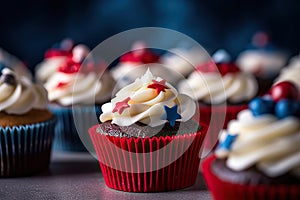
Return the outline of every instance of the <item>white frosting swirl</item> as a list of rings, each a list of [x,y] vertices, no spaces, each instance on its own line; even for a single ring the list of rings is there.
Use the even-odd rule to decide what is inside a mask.
[[[214,104],[219,104],[228,101],[232,103],[238,103],[252,99],[257,93],[258,89],[257,81],[255,79],[251,74],[241,72],[237,73],[228,73],[222,77],[219,73],[208,72],[210,73],[201,73],[195,70],[188,78],[188,79],[179,83],[179,91],[192,97],[193,99],[207,103]]]
[[[46,109],[48,103],[46,90],[42,86],[32,83],[28,77],[23,76],[19,76],[13,71],[7,68],[2,70],[2,76],[10,75],[14,77],[14,84],[8,82],[2,81],[0,83],[0,111],[3,111],[9,114],[15,114],[19,115],[24,114],[33,109]]]
[[[279,76],[276,80],[275,82],[278,83],[284,81],[290,81],[294,83],[300,90],[300,55],[291,59],[291,60],[288,66],[282,69],[282,70]]]
[[[223,132],[221,135],[220,142],[224,141],[227,134],[236,134],[238,135],[236,139],[232,144],[232,148],[229,152],[225,153],[220,150],[215,152],[218,157],[228,157],[226,163],[229,168],[239,171],[244,170],[252,166],[256,166],[261,171],[265,174],[271,177],[276,177],[286,173],[295,171],[296,172],[300,170],[300,119],[295,117],[288,117],[283,119],[279,119],[272,115],[264,115],[257,117],[253,116],[250,110],[246,110],[239,113],[237,120],[232,120],[228,125],[228,130]]]
[[[163,117],[165,115],[164,106],[171,107],[178,105],[178,112],[181,116],[180,121],[186,121],[190,119],[195,114],[196,106],[195,102],[189,97],[183,94],[178,94],[177,90],[168,83],[166,82],[167,89],[165,91],[161,91],[157,94],[156,90],[147,87],[155,81],[163,81],[160,77],[155,78],[149,70],[140,78],[136,79],[135,82],[121,89],[111,101],[112,102],[107,103],[102,106],[102,110],[103,112],[100,117],[101,122],[109,121],[120,126],[128,126],[137,122],[141,122],[148,125],[153,127],[161,125],[167,122]],[[121,113],[113,111],[117,103],[122,101],[129,97],[130,99],[128,103],[128,108],[124,109]]]
[[[148,68],[150,68],[153,75],[162,77],[163,78],[173,85],[177,83],[182,77],[178,74],[173,71],[168,69],[164,65],[156,63],[152,63],[146,64],[142,63],[126,62],[122,62],[111,70],[112,75],[117,82],[120,87],[123,87],[133,82],[138,78],[142,76],[146,72]]]
[[[114,85],[114,82],[109,72],[104,72],[99,80],[98,74],[96,72],[82,73],[67,73],[56,71],[56,73],[51,76],[44,85],[48,92],[48,96],[49,100],[53,102],[55,101],[64,106],[69,106],[73,104],[85,104],[102,103],[110,98]]]

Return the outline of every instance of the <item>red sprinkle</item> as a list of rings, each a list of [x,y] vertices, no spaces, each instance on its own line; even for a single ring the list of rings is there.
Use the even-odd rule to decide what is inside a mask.
[[[67,85],[69,84],[65,82],[59,82],[56,87],[58,88],[62,88],[66,86]]]
[[[151,88],[156,90],[156,91],[158,95],[161,91],[165,92],[165,89],[169,89],[170,88],[165,85],[166,81],[167,80],[155,81],[157,80],[152,80],[153,83],[149,85],[148,84],[148,88]]]
[[[67,74],[71,74],[79,72],[81,64],[82,63],[77,63],[73,61],[73,60],[69,58],[67,62],[59,67],[58,70],[60,72],[66,73]]]
[[[240,70],[238,66],[234,63],[214,63],[214,61],[209,61],[208,63],[202,64],[196,67],[196,71],[198,71],[204,73],[209,73],[213,72],[217,73],[218,72],[223,76],[224,76],[229,73],[236,73],[240,72]]]
[[[131,106],[127,103],[130,101],[130,97],[127,97],[127,98],[120,102],[117,102],[113,110],[112,109],[112,113],[118,112],[119,114],[123,114],[122,113],[124,110],[125,109],[130,107]]]

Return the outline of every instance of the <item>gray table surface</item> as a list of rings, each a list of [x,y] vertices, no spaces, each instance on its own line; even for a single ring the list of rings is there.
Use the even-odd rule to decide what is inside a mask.
[[[211,196],[206,187],[203,179],[201,173],[198,174],[197,181],[195,185],[187,189],[170,192],[156,193],[128,193],[112,190],[105,186],[104,180],[99,168],[97,161],[93,157],[87,153],[68,153],[54,152],[52,156],[52,160],[49,171],[30,177],[0,179],[0,200],[29,199],[37,199],[41,200],[48,199],[99,199],[103,200],[120,199],[124,200],[145,199],[170,199],[174,200],[181,199],[202,200],[212,199]]]

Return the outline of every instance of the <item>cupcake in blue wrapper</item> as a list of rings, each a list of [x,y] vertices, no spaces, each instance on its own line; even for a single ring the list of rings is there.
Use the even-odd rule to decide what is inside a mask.
[[[54,149],[66,151],[86,151],[86,146],[92,146],[90,139],[85,136],[89,127],[95,123],[96,115],[100,115],[101,111],[101,104],[110,98],[113,89],[115,84],[109,72],[105,71],[101,64],[95,62],[92,58],[88,56],[90,50],[84,45],[77,45],[67,50],[59,49],[52,50],[49,58],[49,53],[46,53],[45,63],[40,64],[36,72],[36,79],[42,82],[47,90],[50,103],[49,108],[57,117],[57,124],[55,128]],[[59,57],[59,62],[49,64],[49,59],[54,59],[56,56]],[[61,53],[52,53],[56,51]]]
[[[51,112],[47,108],[47,93],[45,89],[39,85],[32,83],[28,77],[20,76],[10,68],[0,65],[0,177],[11,177],[31,175],[39,172],[48,168],[49,164],[52,142],[55,124],[55,119]]]

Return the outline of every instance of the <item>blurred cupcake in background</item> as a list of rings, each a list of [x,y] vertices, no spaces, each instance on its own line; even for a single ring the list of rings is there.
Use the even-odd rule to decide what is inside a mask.
[[[232,119],[236,118],[238,112],[246,108],[249,101],[257,95],[258,91],[258,85],[256,79],[252,74],[241,71],[235,63],[231,62],[229,54],[224,50],[219,50],[213,55],[213,59],[208,62],[209,63],[199,65],[193,73],[185,80],[179,83],[179,91],[190,96],[199,103],[200,118],[200,122],[209,125],[209,128],[205,145],[206,150],[209,151],[216,144],[218,135],[220,130],[227,127],[227,123]]]
[[[189,48],[185,47],[180,47],[172,49],[171,49],[164,55],[160,59],[162,64],[171,70],[173,70],[185,77],[186,77],[191,73],[194,71],[195,67],[202,63],[206,63],[209,59],[209,56],[204,49],[201,49],[197,47],[193,47]]]
[[[215,200],[244,199],[254,200],[267,199],[300,199],[300,149],[299,145],[300,141],[300,113],[299,90],[290,82],[275,84],[271,89],[268,96],[257,98],[251,101],[249,105],[249,110],[241,111],[238,115],[237,120],[232,120],[228,125],[228,129],[223,131],[220,135],[220,143],[214,155],[213,155],[203,162],[203,175],[209,188]]]
[[[1,140],[0,149],[0,177],[11,177],[31,175],[39,172],[48,168],[49,164],[53,135],[54,135],[55,119],[52,114],[47,108],[48,101],[46,90],[41,86],[33,83],[28,77],[17,74],[14,70],[2,64],[0,66],[0,142]]]
[[[182,79],[183,77],[175,71],[168,68],[161,63],[160,62],[160,55],[149,49],[145,43],[140,41],[136,41],[132,46],[132,50],[129,52],[121,56],[119,62],[116,66],[111,69],[112,74],[117,83],[118,87],[121,88],[135,81],[135,79],[142,76],[146,72],[149,67],[155,76],[159,76],[165,79],[172,84],[177,84],[178,80]]]
[[[53,66],[57,70],[51,71],[51,75],[44,80],[44,85],[48,92],[48,97],[50,101],[49,109],[57,116],[58,120],[55,131],[54,148],[58,150],[81,151],[85,151],[86,149],[81,140],[89,147],[90,139],[84,136],[91,124],[94,124],[97,117],[101,112],[100,108],[103,103],[110,99],[111,94],[115,84],[113,79],[109,72],[104,69],[102,65],[95,62],[93,58],[89,57],[88,58],[89,50],[85,45],[80,44],[74,46],[63,60],[58,66]],[[45,65],[37,70],[37,75],[42,74],[44,69],[47,70],[51,65],[45,66]]]
[[[288,65],[282,69],[278,77],[275,81],[275,83],[281,82],[284,81],[289,81],[293,82],[300,90],[300,55],[293,57],[290,61]]]
[[[249,48],[241,53],[240,54],[237,59],[237,63],[243,71],[254,74],[257,78],[259,82],[260,88],[260,94],[264,94],[271,86],[274,80],[274,79],[285,65],[287,61],[288,57],[284,51],[277,48],[272,44],[270,43],[270,39],[268,35],[264,32],[258,32],[253,36],[251,45],[249,45]]]
[[[29,78],[30,79],[32,79],[32,76],[30,72],[24,63],[14,56],[10,54],[4,50],[0,48],[0,62],[1,64],[10,68],[14,70],[14,72],[20,76],[25,76]]]

